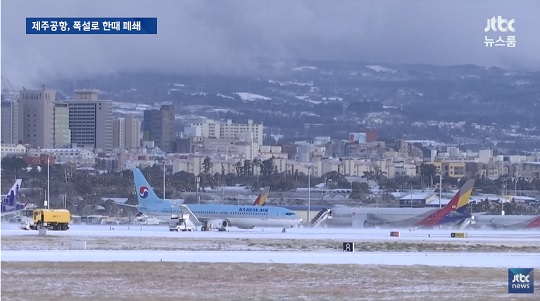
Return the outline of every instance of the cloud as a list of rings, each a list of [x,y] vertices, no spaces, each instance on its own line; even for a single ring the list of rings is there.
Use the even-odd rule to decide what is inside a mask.
[[[229,1],[206,1],[166,0],[157,2],[148,0],[90,1],[75,0],[25,1],[8,0],[2,2],[2,73],[15,85],[33,85],[59,78],[78,78],[93,75],[132,71],[153,71],[234,75],[247,75],[262,71],[256,60],[261,57],[275,59],[324,59],[361,61],[383,63],[423,63],[443,65],[472,64],[518,68],[540,69],[540,20],[535,13],[540,11],[540,1],[530,0],[517,1],[467,0],[425,1],[416,0],[398,1],[330,1],[284,0],[262,1],[235,0]],[[25,35],[25,17],[158,17],[158,35]],[[498,15],[516,19],[516,48],[486,48],[483,42],[486,19]]]

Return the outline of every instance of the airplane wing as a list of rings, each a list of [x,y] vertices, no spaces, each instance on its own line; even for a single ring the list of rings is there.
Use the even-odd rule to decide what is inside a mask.
[[[113,200],[108,200],[112,203],[116,205],[124,206],[134,208],[139,208],[143,207],[141,205],[137,205],[127,204],[122,202],[118,202]]]

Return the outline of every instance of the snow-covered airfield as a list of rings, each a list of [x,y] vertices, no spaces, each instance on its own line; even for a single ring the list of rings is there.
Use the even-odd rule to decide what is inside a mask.
[[[117,261],[166,262],[211,262],[341,264],[413,265],[472,267],[540,267],[540,252],[524,252],[518,249],[524,246],[540,250],[540,230],[508,231],[484,230],[459,230],[365,229],[293,228],[282,234],[280,229],[274,228],[243,230],[233,228],[228,232],[170,232],[167,226],[129,226],[124,225],[102,226],[72,225],[69,231],[49,231],[46,237],[39,237],[37,231],[20,230],[15,224],[2,224],[2,261],[81,261],[104,262]],[[464,251],[450,252],[440,249],[433,251],[414,250],[400,251],[396,248],[383,250],[372,248],[368,251],[357,249],[354,253],[343,252],[340,245],[344,242],[353,242],[358,245],[373,243],[402,243],[424,245],[460,245]],[[470,246],[504,246],[512,249],[499,252],[484,253],[466,249]],[[100,241],[94,247],[83,250],[73,249],[72,241],[86,241],[90,247],[93,241]],[[259,243],[259,248],[249,248],[235,241],[250,241]],[[468,238],[451,238],[451,232],[464,232],[468,234]],[[271,244],[285,241],[289,247],[278,250]],[[127,242],[138,244],[137,248],[121,248]],[[52,247],[46,244],[55,241],[53,237],[64,243]],[[400,231],[400,237],[390,237],[390,231]],[[336,245],[331,248],[318,248],[317,244]],[[226,248],[212,248],[216,244],[227,244]]]

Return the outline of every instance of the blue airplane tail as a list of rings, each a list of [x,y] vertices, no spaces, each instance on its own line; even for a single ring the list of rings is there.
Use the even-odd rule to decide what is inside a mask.
[[[135,186],[135,192],[137,196],[138,203],[140,208],[143,213],[146,211],[161,211],[162,208],[171,208],[171,204],[168,202],[158,197],[155,193],[153,189],[148,182],[143,174],[140,169],[136,168],[133,171]]]

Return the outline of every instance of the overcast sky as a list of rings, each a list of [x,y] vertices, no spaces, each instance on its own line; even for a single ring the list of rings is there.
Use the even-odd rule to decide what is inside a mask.
[[[82,77],[91,74],[108,74],[126,71],[169,71],[190,73],[197,72],[224,74],[250,74],[258,69],[254,59],[260,57],[283,59],[305,58],[350,60],[383,63],[424,63],[441,65],[472,64],[519,69],[540,70],[540,0],[505,1],[491,0],[403,0],[357,0],[351,1],[335,0],[315,1],[276,0],[256,1],[246,0],[216,1],[152,0],[83,0],[1,0],[1,36],[2,73],[17,87],[44,82],[43,78]],[[25,17],[158,17],[158,35],[25,35]],[[484,43],[486,19],[499,15],[508,19],[515,19],[516,48],[485,48]]]

